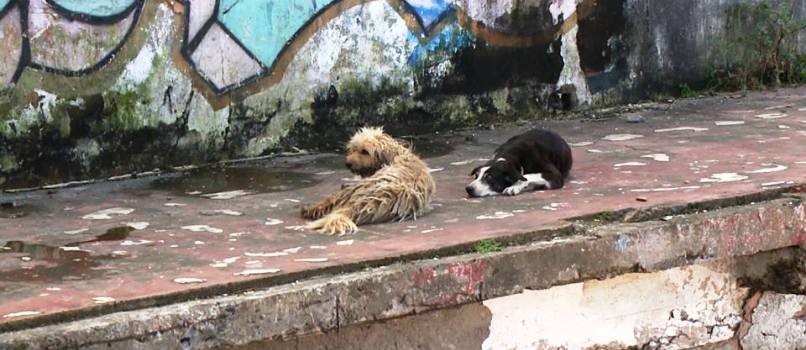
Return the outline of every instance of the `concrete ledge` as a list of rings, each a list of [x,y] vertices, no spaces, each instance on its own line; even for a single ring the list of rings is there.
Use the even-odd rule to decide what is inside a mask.
[[[182,348],[205,349],[244,345],[250,342],[290,337],[320,331],[325,332],[360,323],[394,318],[518,293],[526,289],[542,289],[589,279],[599,279],[629,272],[657,271],[689,264],[741,256],[806,244],[806,195],[794,193],[761,202],[677,216],[662,220],[631,223],[611,223],[583,220],[568,224],[570,234],[551,238],[539,234],[532,237],[545,239],[508,247],[500,252],[485,254],[468,254],[437,259],[425,259],[332,276],[320,276],[297,282],[243,293],[107,315],[54,325],[0,334],[0,349],[122,348]]]

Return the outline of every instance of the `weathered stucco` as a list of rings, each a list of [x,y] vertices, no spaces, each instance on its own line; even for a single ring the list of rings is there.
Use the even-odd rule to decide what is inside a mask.
[[[239,1],[123,0],[100,3],[65,0],[13,0],[0,2],[0,187],[11,188],[113,175],[167,166],[264,155],[287,149],[331,149],[338,146],[355,125],[382,124],[399,134],[549,115],[550,110],[626,101],[681,82],[703,78],[710,45],[723,26],[724,9],[739,0],[658,3],[645,0],[532,0],[528,1],[426,0]]]

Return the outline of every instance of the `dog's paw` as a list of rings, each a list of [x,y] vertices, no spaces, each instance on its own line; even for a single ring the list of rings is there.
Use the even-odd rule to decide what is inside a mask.
[[[514,196],[519,194],[523,191],[523,187],[522,187],[514,185],[513,186],[506,188],[502,193],[505,195],[510,196]]]
[[[317,206],[313,206],[307,207],[308,206],[303,206],[300,211],[302,218],[309,220],[314,220],[318,219],[322,217],[324,213],[321,209],[321,208]]]
[[[334,224],[328,225],[319,230],[320,233],[331,236],[343,236],[350,235],[356,232],[358,229],[356,225],[351,223],[347,224],[338,223],[340,224]]]

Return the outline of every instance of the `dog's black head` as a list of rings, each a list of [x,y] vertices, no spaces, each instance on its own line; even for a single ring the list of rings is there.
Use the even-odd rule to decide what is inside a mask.
[[[520,169],[512,162],[502,158],[490,163],[476,168],[470,173],[475,179],[465,188],[470,197],[478,197],[493,196],[501,194],[504,190],[519,181],[526,181]]]

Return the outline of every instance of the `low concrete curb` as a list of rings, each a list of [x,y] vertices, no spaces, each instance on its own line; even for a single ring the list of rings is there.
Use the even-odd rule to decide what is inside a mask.
[[[243,345],[255,341],[284,338],[319,331],[325,332],[364,322],[387,319],[519,293],[525,289],[541,289],[588,279],[603,278],[628,272],[656,271],[703,261],[749,255],[765,251],[806,244],[806,196],[799,194],[785,194],[776,199],[656,220],[633,223],[598,223],[591,221],[567,224],[572,234],[510,247],[498,252],[486,254],[470,254],[434,259],[425,259],[332,276],[323,276],[255,291],[107,315],[7,333],[0,335],[0,349],[61,349],[65,348],[102,349],[184,348],[203,349]],[[547,236],[535,233],[536,239]]]

